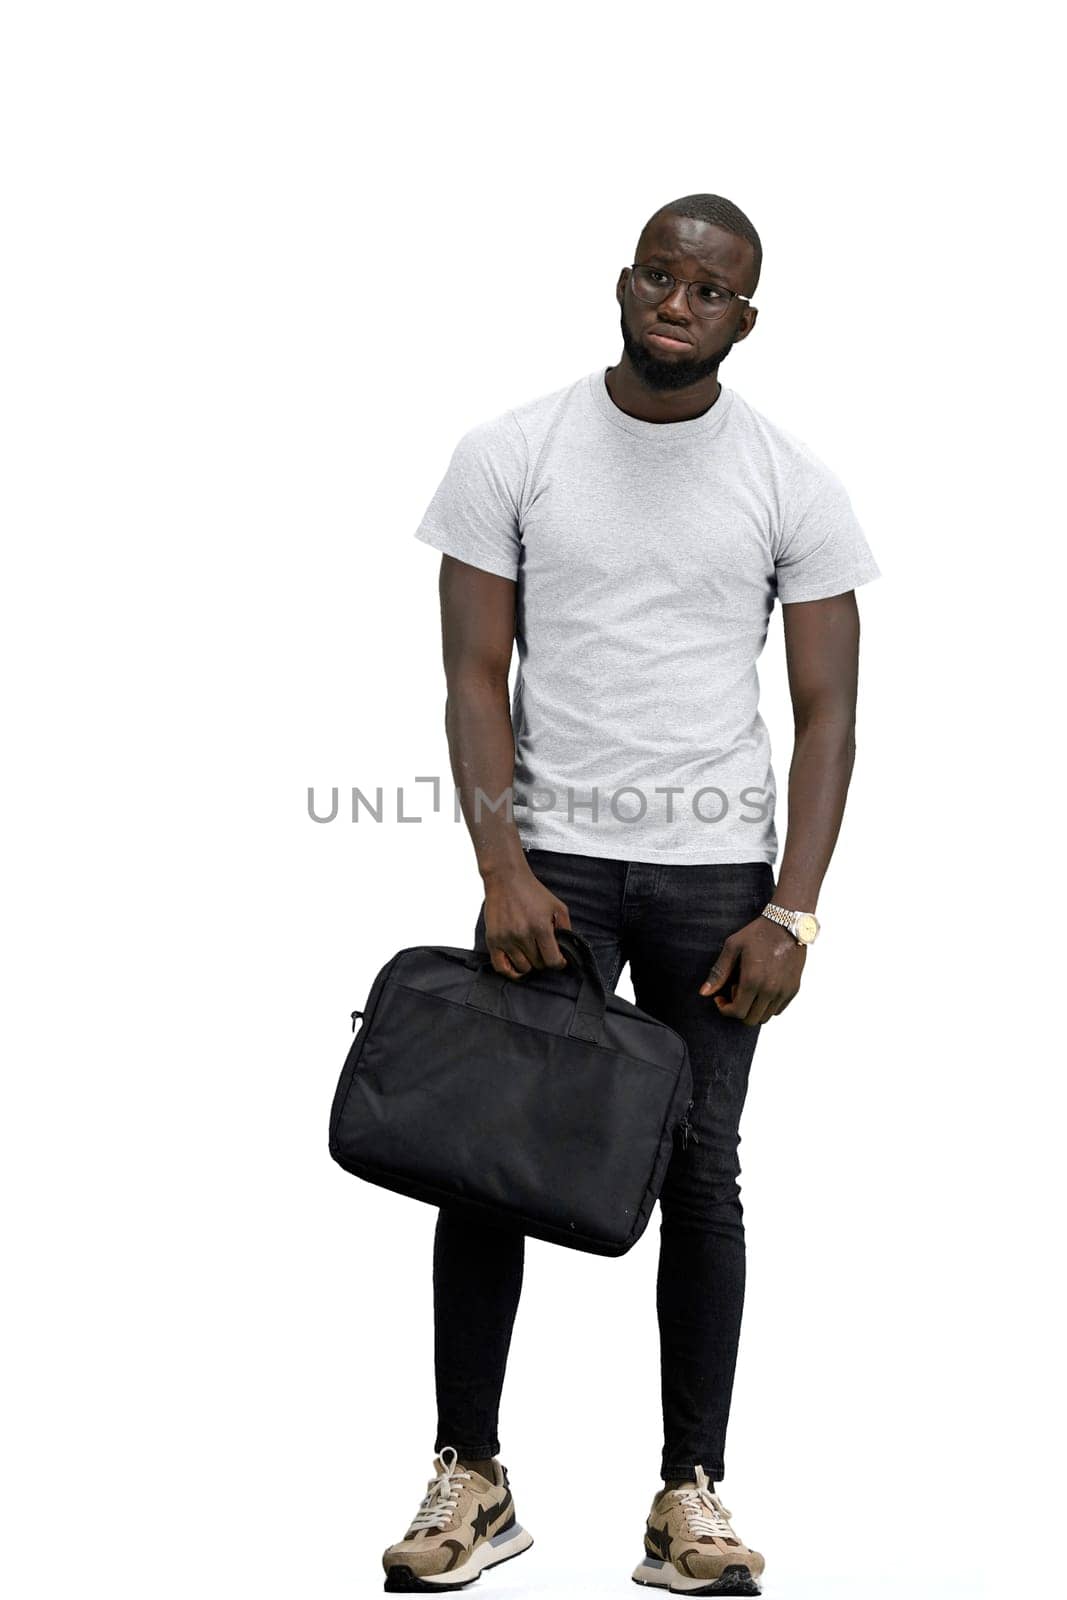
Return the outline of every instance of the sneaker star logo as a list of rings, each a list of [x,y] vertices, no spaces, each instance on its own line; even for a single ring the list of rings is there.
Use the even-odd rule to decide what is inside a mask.
[[[474,1532],[475,1541],[487,1537],[489,1527],[494,1519],[494,1512],[496,1508],[487,1507],[479,1504],[475,1517],[470,1524]]]
[[[647,1542],[654,1552],[664,1560],[670,1560],[670,1536],[666,1525],[659,1527],[649,1526],[646,1535]]]

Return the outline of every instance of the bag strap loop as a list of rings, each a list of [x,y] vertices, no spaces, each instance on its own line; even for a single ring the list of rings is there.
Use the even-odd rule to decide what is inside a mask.
[[[581,979],[568,1034],[592,1043],[601,1043],[607,996],[603,980],[592,948],[582,935],[571,929],[557,928],[555,932],[556,941],[569,964],[575,968]],[[483,965],[467,996],[467,1004],[494,1015],[503,1015],[503,987],[516,981],[497,972],[486,957],[482,957]]]

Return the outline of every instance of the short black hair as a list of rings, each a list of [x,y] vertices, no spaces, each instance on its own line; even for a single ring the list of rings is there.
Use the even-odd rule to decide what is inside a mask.
[[[674,200],[660,207],[648,220],[641,231],[638,243],[652,222],[667,214],[700,220],[717,226],[745,240],[752,246],[754,254],[754,276],[750,289],[754,293],[759,279],[762,262],[762,247],[759,235],[748,217],[730,200],[714,194],[691,194]]]

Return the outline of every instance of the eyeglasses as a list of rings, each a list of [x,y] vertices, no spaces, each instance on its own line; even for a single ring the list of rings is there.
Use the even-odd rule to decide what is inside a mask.
[[[689,306],[695,315],[704,319],[721,318],[735,299],[750,304],[750,298],[708,282],[680,280],[663,270],[649,265],[634,263],[630,269],[630,283],[636,297],[647,304],[660,304],[680,282],[685,284]]]

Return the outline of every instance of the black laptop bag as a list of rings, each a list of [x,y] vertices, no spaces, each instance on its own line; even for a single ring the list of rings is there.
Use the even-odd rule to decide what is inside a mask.
[[[556,939],[567,960],[566,969],[535,969],[516,980],[495,972],[487,953],[442,946],[415,946],[398,951],[375,978],[352,1043],[334,1095],[329,1128],[329,1153],[344,1169],[369,1182],[438,1206],[458,1207],[486,1221],[558,1244],[606,1256],[622,1256],[640,1239],[659,1194],[677,1136],[685,1145],[694,1084],[684,1037],[605,987],[591,946],[574,930],[556,929]]]

